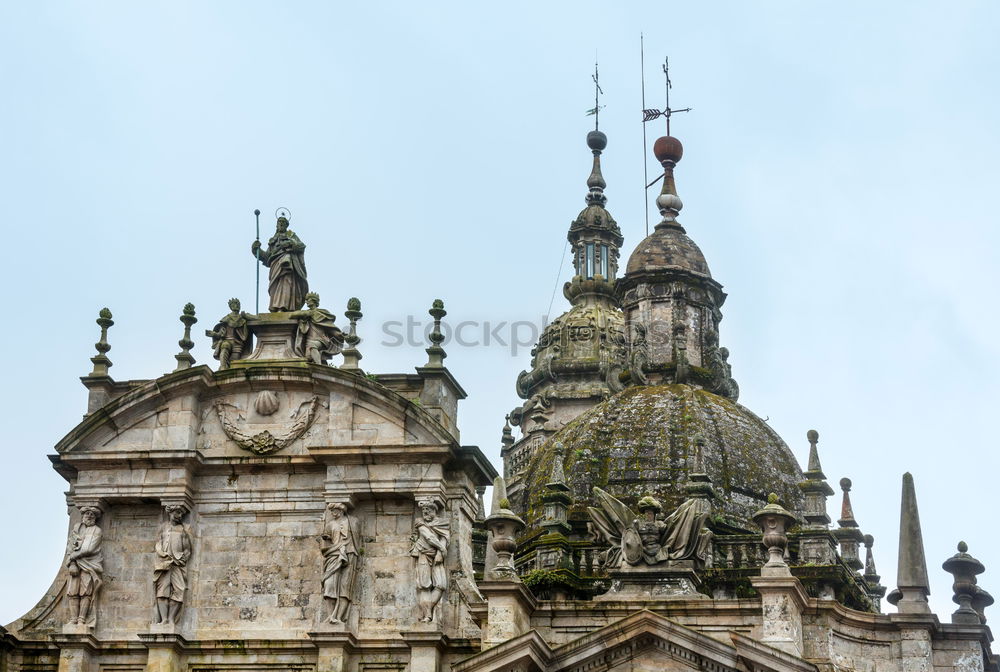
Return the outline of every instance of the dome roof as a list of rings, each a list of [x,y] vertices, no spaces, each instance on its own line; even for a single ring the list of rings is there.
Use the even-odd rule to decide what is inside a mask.
[[[684,486],[694,454],[695,436],[704,438],[703,470],[709,475],[720,500],[713,506],[728,522],[748,530],[757,530],[751,516],[767,502],[767,493],[776,492],[788,510],[802,510],[802,494],[796,485],[804,479],[800,467],[786,444],[763,420],[741,405],[710,392],[682,384],[629,387],[573,420],[537,449],[527,470],[529,482],[519,503],[530,527],[537,527],[541,521],[545,484],[549,481],[556,442],[563,443],[566,483],[571,487],[574,512],[582,512],[592,503],[592,487],[598,486],[634,508],[640,498],[650,493],[661,501],[668,512],[685,500]]]
[[[567,238],[572,242],[584,232],[604,231],[613,239],[616,245],[621,245],[624,239],[617,223],[605,207],[600,203],[595,201],[588,204],[571,223]]]
[[[664,270],[680,270],[711,278],[711,274],[704,256],[700,249],[678,224],[660,226],[639,243],[628,260],[626,271],[626,276],[643,272],[652,272]]]

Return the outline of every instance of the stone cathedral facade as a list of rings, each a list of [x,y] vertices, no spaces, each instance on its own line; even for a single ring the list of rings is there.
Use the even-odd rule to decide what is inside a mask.
[[[411,373],[378,373],[363,369],[358,324],[363,316],[359,300],[350,299],[340,328],[307,282],[305,244],[279,216],[273,237],[250,251],[269,271],[269,311],[249,315],[235,299],[209,330],[217,366],[196,365],[191,354],[195,308],[186,305],[176,370],[154,380],[114,380],[109,371],[111,312],[103,309],[93,370],[81,379],[89,392],[87,415],[55,446],[54,467],[68,482],[68,536],[62,568],[35,608],[0,630],[0,672],[558,672],[692,670],[756,672],[978,672],[998,670],[984,611],[994,600],[976,581],[985,568],[961,543],[956,554],[931,549],[953,579],[955,613],[935,615],[928,609],[928,574],[912,477],[903,475],[897,587],[887,592],[875,568],[872,537],[863,533],[850,504],[850,481],[842,478],[838,498],[821,469],[818,432],[808,432],[809,461],[802,469],[781,437],[743,405],[719,333],[726,294],[679,220],[682,205],[673,175],[684,151],[676,137],[660,137],[652,149],[663,170],[656,229],[622,258],[624,238],[608,209],[600,158],[608,139],[596,130],[586,137],[593,159],[585,206],[568,228],[575,274],[563,289],[571,308],[546,327],[515,387],[523,402],[506,416],[499,472],[477,448],[460,443],[458,408],[466,393],[444,364],[443,302],[434,301],[426,363]]]

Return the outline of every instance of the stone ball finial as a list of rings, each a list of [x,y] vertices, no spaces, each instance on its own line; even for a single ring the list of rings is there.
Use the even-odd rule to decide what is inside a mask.
[[[961,553],[967,553],[968,549],[968,546],[966,542],[962,541],[960,541],[957,546],[957,550]]]
[[[596,130],[589,132],[587,136],[587,145],[591,150],[600,151],[604,150],[607,145],[607,137],[603,132]]]
[[[113,318],[111,311],[106,307],[99,310],[99,317],[106,320]]]
[[[361,301],[355,297],[350,297],[347,304],[347,309],[353,311],[361,311]]]
[[[852,483],[851,479],[845,477],[840,479],[839,483],[842,490],[846,492],[850,491],[852,487]]]
[[[869,534],[865,534],[863,540],[864,544],[866,548],[871,548],[874,543],[874,539],[873,535]]]
[[[817,443],[819,438],[819,434],[815,429],[810,429],[807,433],[807,440],[811,443]]]
[[[661,164],[668,161],[672,162],[676,164],[681,160],[683,153],[683,147],[681,143],[678,139],[671,136],[662,136],[655,141],[653,149],[654,155]]]

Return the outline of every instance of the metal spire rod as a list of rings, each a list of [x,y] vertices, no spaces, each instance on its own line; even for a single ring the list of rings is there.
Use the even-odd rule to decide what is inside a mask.
[[[595,107],[587,111],[588,116],[595,115],[595,131],[599,130],[599,112],[602,107],[599,103],[599,96],[604,93],[599,84],[599,79],[598,64],[595,59],[595,69],[592,77],[595,87]]]
[[[260,248],[258,244],[255,255],[257,260],[256,267],[256,280],[255,303],[255,313],[260,314],[259,305],[260,270]],[[256,221],[256,241],[260,243],[259,220],[260,210],[255,208],[254,213]]]
[[[645,116],[646,109],[645,104],[644,69],[644,49],[643,34],[640,32],[640,59],[642,108]],[[647,148],[647,140],[645,122],[645,117],[642,125],[643,131],[643,144],[642,151],[644,174],[644,183],[648,183],[648,163],[646,154]],[[649,203],[645,192],[649,189],[648,185],[644,188],[643,199],[645,210],[645,235],[649,236]]]

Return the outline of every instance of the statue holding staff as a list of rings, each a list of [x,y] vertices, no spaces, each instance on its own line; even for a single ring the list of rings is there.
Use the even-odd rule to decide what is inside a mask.
[[[270,299],[269,312],[283,312],[299,310],[303,306],[308,289],[307,275],[304,260],[305,245],[289,227],[289,219],[281,215],[277,220],[275,234],[269,239],[267,248],[263,250],[259,239],[253,242],[251,252],[262,264],[270,269],[268,290]]]

